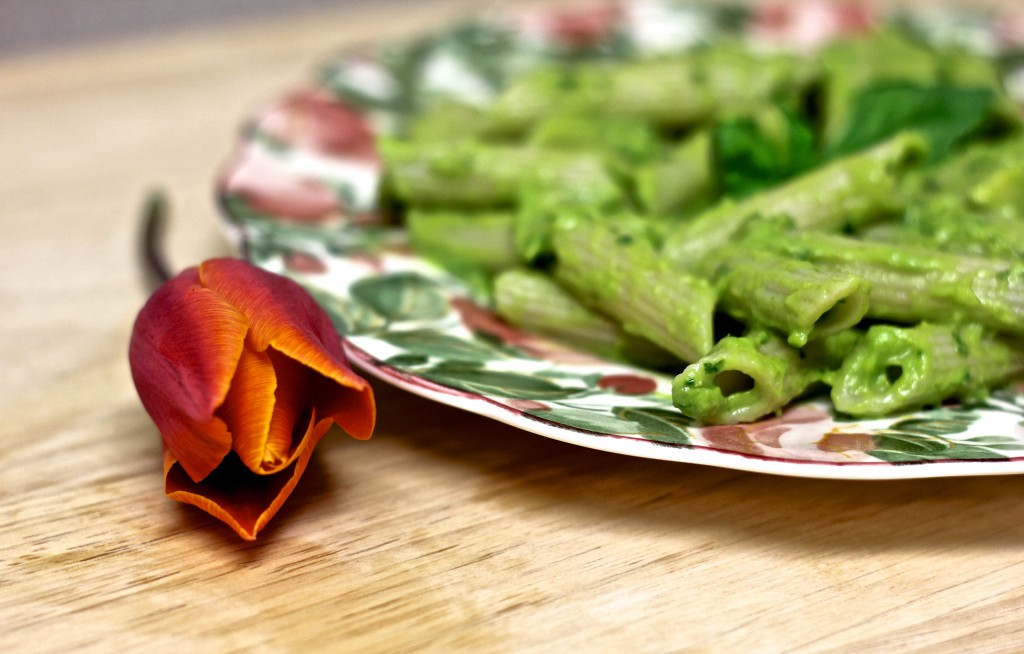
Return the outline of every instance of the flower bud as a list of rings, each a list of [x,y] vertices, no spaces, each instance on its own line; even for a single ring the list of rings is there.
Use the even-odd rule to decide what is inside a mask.
[[[326,313],[299,284],[238,259],[209,260],[161,285],[138,314],[128,350],[136,391],[163,438],[165,491],[173,499],[198,506],[229,525],[244,539],[253,540],[291,493],[308,464],[315,445],[335,422],[354,438],[369,439],[375,422],[375,405],[371,386],[348,367],[339,336]]]

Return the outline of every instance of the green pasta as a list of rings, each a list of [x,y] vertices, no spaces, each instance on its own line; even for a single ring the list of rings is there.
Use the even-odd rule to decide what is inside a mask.
[[[1024,264],[945,253],[926,247],[867,242],[844,236],[806,232],[794,232],[770,238],[761,235],[752,238],[763,247],[780,254],[815,263],[819,266],[856,274],[871,283],[866,316],[911,324],[924,320],[963,323],[978,322],[994,330],[1024,334]]]
[[[924,142],[915,134],[903,134],[861,153],[848,156],[811,171],[784,184],[738,202],[726,201],[689,222],[685,222],[667,236],[662,250],[665,257],[684,268],[693,268],[708,253],[727,244],[751,218],[761,217],[788,216],[797,228],[836,231],[855,229],[902,209],[905,199],[898,189],[901,178],[919,159],[925,148]]]
[[[614,321],[588,308],[549,276],[541,272],[525,269],[510,269],[497,276],[494,285],[495,313],[514,325],[533,332],[570,342],[575,346],[602,356],[629,361],[652,367],[661,367],[678,362],[671,354],[643,339],[627,333]]]
[[[656,215],[679,213],[692,214],[710,204],[717,194],[717,187],[712,162],[711,134],[703,130],[693,134],[676,147],[663,159],[640,166],[636,178],[636,194],[641,205],[649,212]]]
[[[443,142],[454,140],[466,140],[479,137],[485,132],[487,124],[486,118],[479,108],[453,101],[448,100],[435,103],[428,112],[414,118],[409,126],[408,131],[410,140],[420,143]]]
[[[386,173],[382,201],[404,215],[413,246],[423,255],[462,277],[509,323],[604,356],[676,371],[672,400],[682,413],[705,424],[733,424],[772,415],[806,393],[830,391],[837,411],[870,418],[959,398],[974,398],[1024,372],[1019,338],[1024,336],[1024,138],[1021,117],[994,62],[958,49],[932,46],[895,28],[832,43],[812,56],[760,52],[727,39],[659,57],[574,53],[534,69],[502,71],[498,97],[485,107],[431,95],[410,104],[426,111],[401,125],[401,134],[378,143]],[[723,338],[715,336],[715,319],[740,325]]]
[[[956,198],[947,198],[910,206],[902,222],[883,225],[876,229],[872,228],[862,235],[866,239],[933,248],[945,252],[970,256],[1010,260],[1024,260],[1024,218],[1006,213],[974,210],[964,206]]]
[[[888,325],[873,325],[845,361],[833,380],[831,398],[837,410],[857,416],[879,416],[898,411],[933,405],[950,398],[977,399],[986,395],[988,388],[1024,371],[1024,357],[1018,345],[998,339],[978,325],[951,326],[922,323],[914,327],[905,328]]]
[[[510,84],[501,95],[487,110],[488,132],[500,137],[521,137],[533,126],[567,100],[567,96],[576,86],[577,72],[564,67],[545,67],[533,71]],[[581,105],[581,101],[577,100],[574,104]]]
[[[399,199],[415,206],[459,207],[470,210],[514,205],[518,202],[523,181],[530,176],[545,176],[556,179],[566,167],[576,170],[582,167],[597,169],[602,167],[599,155],[470,141],[434,142],[421,143],[391,140],[381,143],[381,150],[387,165],[390,184]]]
[[[971,148],[913,180],[908,191],[908,207],[899,228],[890,228],[885,238],[896,242],[915,243],[959,254],[1018,260],[1024,259],[1024,138],[1017,136],[995,144]]]
[[[523,135],[560,107],[568,105],[581,112],[642,121],[660,128],[692,127],[721,114],[750,111],[780,92],[803,93],[817,78],[818,68],[815,62],[785,54],[756,54],[738,44],[721,44],[668,58],[626,62],[617,66],[595,65],[574,68],[556,67],[541,69],[521,78],[509,86],[489,109],[490,130],[496,135]]]
[[[744,336],[722,338],[704,357],[690,365],[674,379],[672,391],[673,404],[686,416],[710,424],[732,424],[752,421],[778,411],[824,378],[827,372],[826,362],[809,357],[771,332],[760,330]]]
[[[609,167],[623,174],[631,174],[634,166],[655,158],[663,147],[656,131],[649,124],[636,120],[615,118],[574,108],[570,106],[544,117],[530,133],[528,143],[533,147],[559,150],[582,151],[601,155]]]
[[[541,166],[524,173],[518,194],[519,204],[515,226],[515,244],[521,259],[526,262],[532,262],[543,257],[550,257],[552,253],[551,234],[555,219],[559,214],[584,212],[606,215],[625,208],[625,198],[620,188],[596,158],[580,157],[567,161],[564,166],[554,167]]]
[[[482,145],[471,141],[421,143],[391,140],[381,142],[380,149],[386,163],[390,185],[399,199],[418,207],[443,206],[482,209],[514,204],[524,172],[536,164],[537,153],[526,148],[515,146]]]
[[[789,344],[801,348],[810,340],[837,333],[857,324],[868,310],[869,283],[857,275],[843,271],[823,269],[807,262],[775,255],[748,248],[740,248],[723,253],[708,276],[719,291],[720,305],[729,313],[744,322],[771,327],[787,335]]]
[[[713,48],[699,49],[687,56],[627,64],[607,72],[602,71],[582,79],[582,84],[587,94],[600,101],[601,110],[612,115],[638,118],[659,126],[686,126],[701,123],[716,115],[751,111],[783,90],[800,93],[811,84],[817,74],[816,63],[783,54],[756,54],[737,44],[721,44]]]
[[[478,269],[493,273],[515,266],[519,261],[513,238],[515,219],[513,212],[496,210],[476,213],[467,213],[448,210],[431,210],[411,209],[406,214],[406,223],[411,244],[424,256],[449,268],[457,270]]]
[[[613,220],[562,216],[555,224],[553,239],[556,260],[555,277],[586,304],[618,320],[626,331],[646,338],[684,361],[694,361],[707,352],[713,341],[714,292],[706,281],[679,272],[659,262],[642,221],[625,219]]]

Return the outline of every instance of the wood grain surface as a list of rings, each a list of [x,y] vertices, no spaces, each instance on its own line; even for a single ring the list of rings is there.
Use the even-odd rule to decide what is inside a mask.
[[[145,298],[133,247],[142,192],[157,183],[170,191],[175,210],[170,245],[171,261],[179,267],[228,251],[218,229],[210,184],[243,116],[279,90],[301,79],[315,60],[345,43],[404,35],[449,20],[472,3],[442,2],[333,13],[0,61],[0,417],[0,652],[294,652],[764,652],[1021,651],[1024,636],[1024,476],[846,483],[786,478],[624,457],[562,444],[377,385],[381,419],[374,439],[359,443],[335,431],[324,440],[298,490],[256,543],[246,543],[206,514],[166,499],[162,492],[159,436],[134,395],[125,352],[134,315]]]

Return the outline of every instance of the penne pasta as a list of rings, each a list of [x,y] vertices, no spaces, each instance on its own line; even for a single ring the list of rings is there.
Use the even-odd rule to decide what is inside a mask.
[[[654,58],[567,56],[510,77],[492,102],[475,105],[433,96],[396,136],[380,141],[387,201],[405,215],[412,243],[423,254],[471,283],[506,322],[607,357],[675,371],[672,400],[683,414],[704,424],[728,424],[760,419],[808,393],[828,391],[837,411],[868,417],[964,398],[972,399],[1024,372],[1019,340],[1024,334],[1024,140],[1021,119],[993,62],[954,48],[930,46],[894,28],[829,44],[813,56],[760,52],[739,43],[720,41]],[[739,320],[742,335],[715,336],[715,316]]]

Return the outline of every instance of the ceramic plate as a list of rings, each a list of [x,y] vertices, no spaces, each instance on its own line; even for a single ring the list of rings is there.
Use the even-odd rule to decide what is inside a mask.
[[[812,401],[793,405],[778,417],[747,425],[698,427],[671,406],[669,376],[600,359],[505,324],[488,311],[469,286],[415,255],[407,246],[403,230],[386,225],[386,207],[377,206],[381,170],[373,135],[397,129],[416,103],[427,97],[447,97],[485,105],[509,78],[539,63],[566,57],[610,58],[656,54],[736,33],[760,47],[812,48],[835,35],[863,30],[879,19],[864,9],[829,4],[767,5],[754,9],[695,7],[665,0],[475,19],[411,42],[344,54],[322,65],[314,81],[280,97],[249,121],[217,185],[228,228],[246,257],[263,268],[291,276],[313,292],[334,319],[353,363],[369,374],[420,395],[564,442],[628,455],[795,476],[853,479],[884,479],[1024,472],[1024,388],[998,392],[982,405],[948,406],[879,420],[851,421],[837,418],[826,403]],[[1024,43],[1024,16],[947,13],[889,17],[935,41],[951,41],[1021,66],[1006,79],[1011,93],[1024,97],[1024,58],[1015,55]]]

